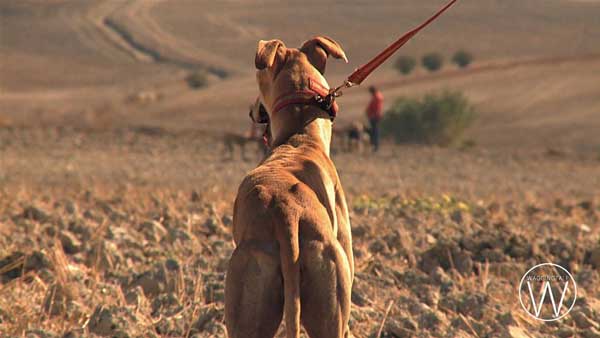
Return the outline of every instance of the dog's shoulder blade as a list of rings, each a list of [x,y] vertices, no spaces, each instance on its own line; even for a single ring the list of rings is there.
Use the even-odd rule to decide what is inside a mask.
[[[288,195],[289,187],[293,185],[296,180],[293,176],[284,171],[258,170],[254,169],[244,180],[240,186],[237,197],[238,203],[243,203],[252,208],[255,213],[264,210],[271,209],[276,201],[284,199]]]
[[[270,237],[273,229],[271,219],[268,215],[273,203],[273,193],[267,186],[255,180],[250,177],[246,177],[240,186],[234,205],[233,222],[233,233],[235,242],[240,243],[249,239],[261,238],[266,239]]]
[[[239,206],[246,205],[254,209],[255,212],[261,209],[267,209],[272,200],[272,192],[266,185],[255,182],[251,180],[244,180],[241,185],[239,191],[236,202]]]

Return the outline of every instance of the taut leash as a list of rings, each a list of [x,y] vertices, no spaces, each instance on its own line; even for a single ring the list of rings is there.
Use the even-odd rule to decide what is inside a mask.
[[[359,85],[376,69],[401,47],[420,31],[440,16],[444,12],[454,4],[458,0],[452,0],[426,21],[417,27],[406,33],[396,41],[381,52],[367,63],[358,68],[339,86],[330,90],[329,94],[325,98],[321,98],[331,106],[334,102],[335,98],[341,96],[343,89]]]
[[[335,99],[343,94],[342,90],[359,85],[376,69],[420,31],[436,19],[458,0],[452,0],[430,18],[415,28],[405,34],[377,55],[367,63],[358,68],[339,86],[329,90],[318,81],[310,80],[308,89],[300,92],[289,93],[277,99],[275,110],[278,111],[289,105],[301,103],[315,105],[327,111],[332,121],[336,116],[338,108]],[[268,120],[255,121],[251,111],[250,116],[255,123],[267,123],[268,126],[264,133],[265,144],[267,137],[269,124]]]

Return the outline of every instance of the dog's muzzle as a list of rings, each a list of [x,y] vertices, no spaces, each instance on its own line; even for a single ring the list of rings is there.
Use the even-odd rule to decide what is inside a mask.
[[[259,106],[258,115],[258,119],[255,119],[252,108],[249,112],[249,116],[251,120],[255,123],[260,124],[264,124],[269,123],[269,117],[267,112],[266,109],[262,103],[260,103]]]

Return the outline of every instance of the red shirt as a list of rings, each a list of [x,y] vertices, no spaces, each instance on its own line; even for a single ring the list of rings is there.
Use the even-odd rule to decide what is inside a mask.
[[[379,92],[375,92],[372,96],[371,100],[368,106],[366,111],[367,115],[370,120],[379,120],[382,118],[383,112],[383,95]]]

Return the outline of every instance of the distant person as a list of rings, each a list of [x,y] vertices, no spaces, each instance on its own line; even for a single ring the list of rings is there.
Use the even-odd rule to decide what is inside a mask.
[[[366,111],[367,116],[369,120],[370,126],[370,139],[372,147],[374,152],[378,151],[379,145],[379,124],[382,118],[383,114],[383,96],[379,90],[374,86],[370,86],[369,91],[371,94],[371,100],[368,105]]]

